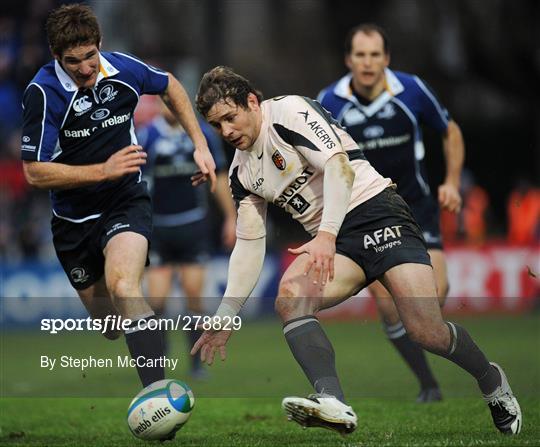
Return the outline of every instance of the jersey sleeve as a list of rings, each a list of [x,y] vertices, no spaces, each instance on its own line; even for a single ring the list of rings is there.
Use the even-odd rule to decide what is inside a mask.
[[[262,238],[266,236],[266,224],[267,202],[261,197],[247,191],[241,183],[238,176],[238,165],[230,170],[229,177],[231,191],[237,208],[237,217],[236,234],[237,238],[250,240]]]
[[[21,148],[21,159],[28,161],[50,161],[57,145],[60,125],[51,110],[47,103],[47,96],[43,87],[37,84],[30,84],[24,93],[23,98],[23,122]]]
[[[445,107],[440,102],[430,87],[419,78],[415,76],[415,80],[419,90],[418,94],[419,102],[419,113],[421,121],[439,132],[443,132],[447,129],[450,118],[449,114]]]
[[[207,141],[209,149],[213,156],[216,166],[216,171],[223,171],[227,169],[226,165],[227,162],[223,146],[223,143],[221,139],[213,128],[205,122],[201,121],[199,122],[202,131]]]
[[[168,83],[168,73],[162,70],[147,64],[133,55],[122,53],[114,53],[121,57],[127,69],[134,76],[137,81],[140,94],[162,94],[167,89]]]
[[[327,160],[336,154],[344,151],[343,146],[337,131],[342,128],[323,107],[317,102],[311,99],[302,97],[290,97],[288,104],[284,103],[273,124],[274,129],[283,141],[292,146],[316,169],[323,170]]]

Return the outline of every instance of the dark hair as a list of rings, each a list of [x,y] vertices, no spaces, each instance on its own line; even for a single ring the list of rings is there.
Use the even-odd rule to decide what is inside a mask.
[[[352,41],[355,35],[360,32],[369,35],[373,33],[378,33],[382,37],[384,53],[389,55],[390,51],[390,44],[389,39],[387,34],[383,28],[375,24],[369,23],[365,23],[356,26],[349,31],[345,40],[344,48],[345,50],[345,55],[349,55],[352,50]]]
[[[89,6],[82,4],[72,4],[68,5],[64,5],[52,11],[48,17],[46,24],[46,30],[51,51],[53,55],[62,56],[63,52],[71,48],[82,45],[90,45],[94,44],[99,47],[101,40],[101,34],[99,25],[97,19],[92,10]]]
[[[250,81],[236,73],[231,68],[224,66],[218,66],[205,73],[199,85],[198,92],[196,96],[196,108],[205,118],[210,110],[216,103],[223,101],[227,102],[231,101],[244,108],[248,108],[248,94],[253,93],[260,103],[263,99],[262,93],[253,87]]]

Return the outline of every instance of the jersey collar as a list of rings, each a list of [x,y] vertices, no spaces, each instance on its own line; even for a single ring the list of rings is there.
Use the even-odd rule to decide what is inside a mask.
[[[366,106],[362,105],[353,94],[350,85],[352,77],[351,73],[347,74],[339,80],[334,88],[334,94],[353,103],[367,116],[372,116],[393,97],[401,93],[404,89],[403,85],[396,76],[390,69],[386,68],[385,70],[386,86],[385,90],[370,104]]]
[[[61,84],[66,91],[72,92],[78,90],[77,85],[63,69],[60,63],[55,58],[54,65],[56,74]],[[108,77],[113,76],[119,73],[119,72],[100,52],[99,56],[100,60],[100,70],[97,77],[96,85],[103,79]]]

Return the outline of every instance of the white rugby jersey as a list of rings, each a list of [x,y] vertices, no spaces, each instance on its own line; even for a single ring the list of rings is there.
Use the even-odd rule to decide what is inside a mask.
[[[347,212],[376,195],[391,184],[391,180],[383,177],[370,165],[355,142],[318,102],[299,96],[282,96],[261,102],[262,122],[260,133],[253,146],[245,151],[237,150],[229,171],[231,189],[238,208],[237,237],[244,239],[257,239],[265,236],[266,207],[268,202],[283,208],[302,224],[308,233],[315,235],[321,222],[323,207],[323,186],[325,162],[336,153],[346,152],[356,173],[350,201]]]

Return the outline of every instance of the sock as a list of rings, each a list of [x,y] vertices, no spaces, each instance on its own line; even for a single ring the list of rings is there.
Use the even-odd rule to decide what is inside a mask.
[[[410,339],[401,320],[396,325],[388,325],[383,322],[383,326],[389,340],[397,350],[415,375],[420,383],[422,389],[438,388],[438,383],[434,377],[426,357],[424,350],[417,344]]]
[[[161,330],[139,329],[139,321],[146,320],[147,322],[151,320],[157,320],[153,314],[139,317],[133,321],[129,328],[125,332],[125,337],[132,359],[136,359],[143,356],[146,359],[157,359],[164,356],[163,345],[163,335]],[[145,366],[137,366],[138,374],[143,385],[145,387],[154,382],[165,378],[164,367],[160,366],[147,367]]]
[[[446,322],[450,330],[451,341],[448,352],[441,355],[450,360],[471,374],[476,379],[483,394],[491,394],[501,383],[502,379],[498,370],[490,364],[484,354],[478,347],[464,328],[454,323]]]
[[[293,355],[303,370],[316,392],[321,393],[329,394],[334,396],[341,401],[345,402],[344,395],[337,374],[335,364],[335,354],[332,346],[326,335],[322,329],[316,317],[310,315],[291,320],[284,323],[283,331],[287,342],[291,350]]]

